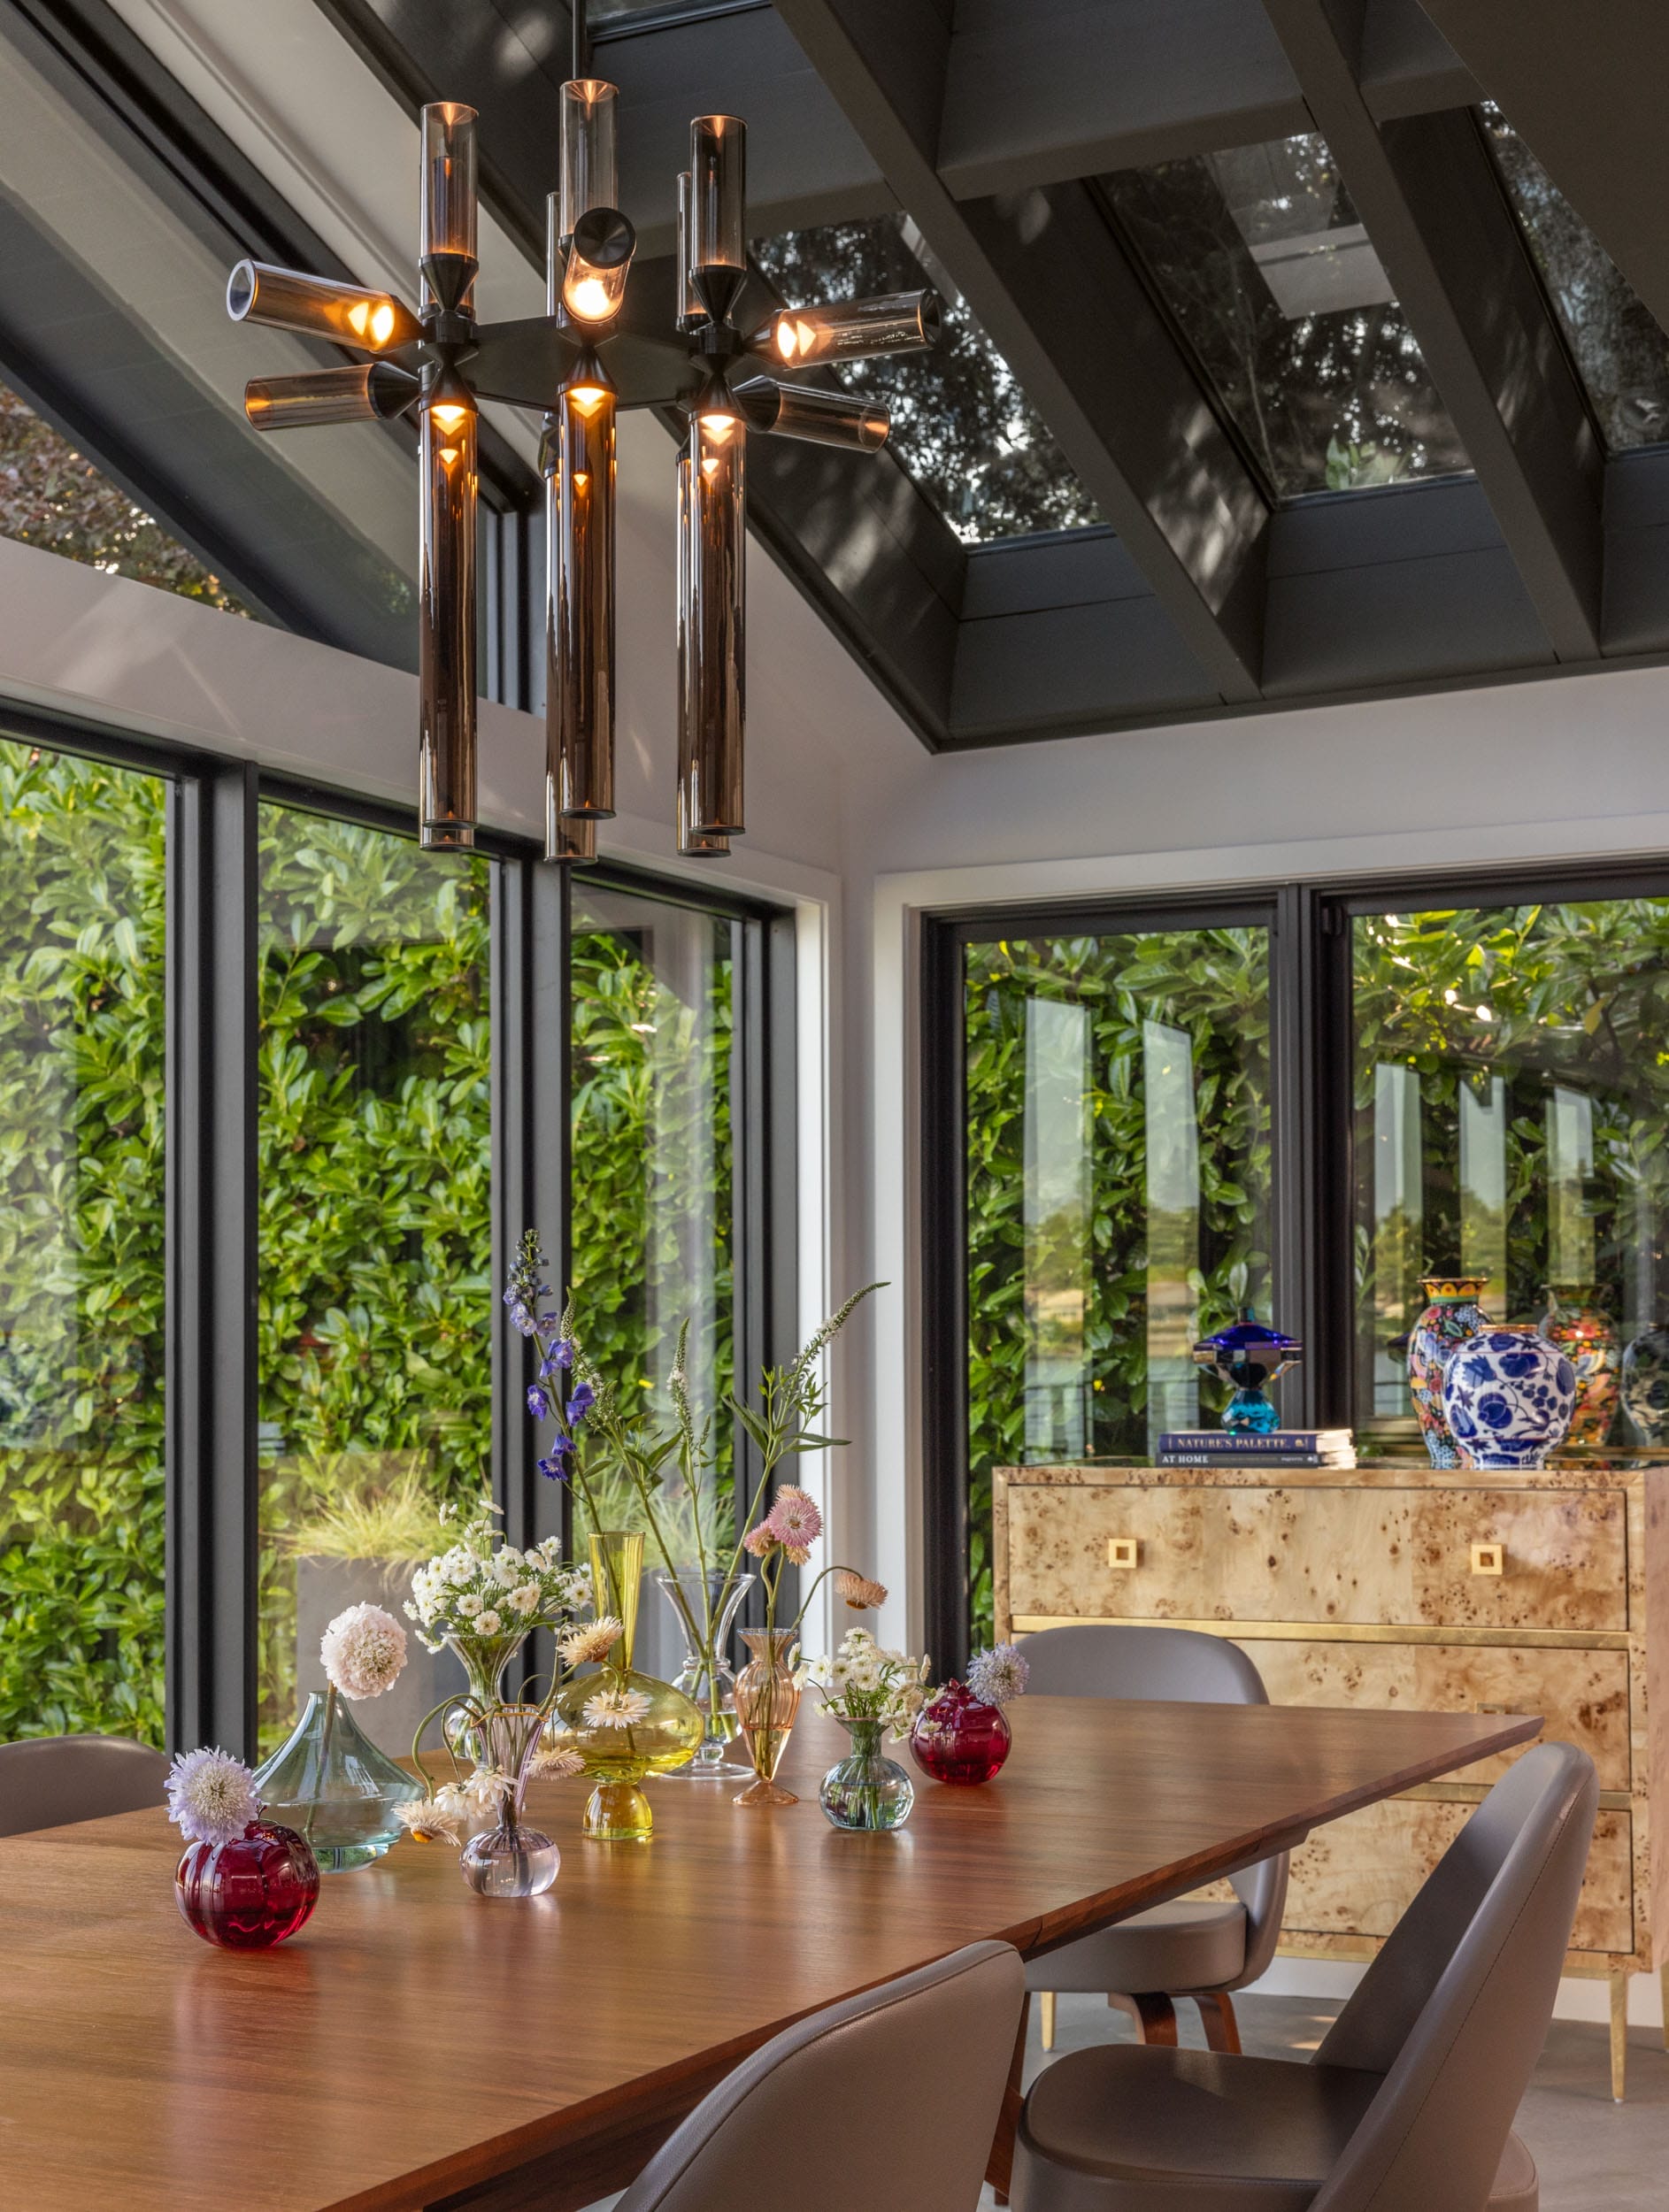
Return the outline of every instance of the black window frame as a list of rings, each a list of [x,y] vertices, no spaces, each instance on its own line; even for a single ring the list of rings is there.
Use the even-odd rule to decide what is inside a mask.
[[[1598,858],[1500,862],[1204,890],[939,908],[921,913],[915,1014],[921,1238],[917,1286],[923,1320],[922,1444],[926,1644],[946,1673],[965,1666],[968,1651],[968,1477],[963,948],[994,938],[1218,926],[1266,919],[1270,929],[1273,1274],[1277,1319],[1305,1344],[1305,1361],[1283,1386],[1283,1406],[1295,1424],[1355,1425],[1351,923],[1358,916],[1423,909],[1669,895],[1669,854],[1663,860]]]

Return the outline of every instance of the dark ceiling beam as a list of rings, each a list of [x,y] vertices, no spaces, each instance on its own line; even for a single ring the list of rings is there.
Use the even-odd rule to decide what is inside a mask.
[[[1593,659],[1599,650],[1603,559],[1603,453],[1565,349],[1478,128],[1470,114],[1458,111],[1375,124],[1357,76],[1363,26],[1362,0],[1265,0],[1269,13],[1396,293],[1555,651],[1561,660]]]
[[[1669,329],[1669,135],[1664,126],[1665,89],[1669,84],[1669,10],[1658,0],[1426,0],[1432,19],[1577,210],[1661,325]]]
[[[1213,688],[1227,701],[1258,696],[1267,506],[1088,187],[1073,182],[1005,202],[957,203],[934,165],[950,41],[945,13],[926,4],[902,15],[888,0],[778,0],[778,7],[929,246],[1047,423],[1067,460],[1137,563]]]
[[[1482,96],[1476,82],[1417,0],[1369,0],[1363,18],[1358,74],[1366,103],[1379,121],[1478,104]]]

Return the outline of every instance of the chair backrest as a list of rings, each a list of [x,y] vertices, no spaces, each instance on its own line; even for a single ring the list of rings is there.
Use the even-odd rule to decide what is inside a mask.
[[[1384,2073],[1385,2080],[1334,2171],[1313,2201],[1312,2212],[1385,2212],[1415,2204],[1434,2212],[1483,2212],[1508,2133],[1548,2032],[1598,1805],[1594,1763],[1576,1747],[1557,1742],[1526,1752],[1481,1803],[1410,1906],[1316,2052],[1318,2061]]]
[[[734,2212],[738,2206],[781,2207],[805,2212],[974,2212],[1001,2109],[1021,2018],[1025,1974],[1018,1953],[1004,1943],[984,1942],[810,2016],[773,2039],[737,2068],[681,2125],[617,2204],[616,2212]]]
[[[1254,1663],[1237,1646],[1214,1634],[1158,1625],[1083,1624],[1034,1632],[1024,1638],[1024,1655],[1031,1666],[1028,1689],[1031,1694],[1192,1702],[1267,1704],[1267,1694]],[[1268,1966],[1278,1944],[1288,1884],[1288,1857],[1281,1853],[1230,1878],[1247,1916],[1246,1955],[1236,1988],[1257,1979]]]
[[[162,1753],[129,1740],[99,1734],[27,1739],[0,1746],[0,1837],[53,1827],[164,1803],[168,1762]]]

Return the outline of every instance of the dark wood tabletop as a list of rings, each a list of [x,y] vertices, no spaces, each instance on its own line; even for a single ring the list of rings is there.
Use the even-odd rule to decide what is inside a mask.
[[[890,1837],[836,1832],[816,1807],[816,1783],[847,1740],[820,1713],[802,1718],[781,1778],[805,1800],[790,1809],[742,1811],[729,1786],[673,1779],[652,1785],[658,1827],[649,1846],[587,1844],[579,1836],[582,1782],[534,1789],[529,1811],[562,1845],[562,1874],[543,1899],[488,1902],[466,1890],[450,1847],[404,1840],[376,1867],[325,1878],[319,1908],[302,1934],[272,1953],[238,1955],[207,1947],[178,1917],[171,1878],[180,1841],[159,1809],[0,1841],[0,2159],[30,2212],[324,2212],[469,2203],[485,2212],[559,2212],[622,2186],[671,2125],[744,2055],[797,2016],[981,1938],[1003,1937],[1030,1954],[1296,1843],[1314,1826],[1535,1736],[1540,1721],[1511,1717],[1034,1699],[1014,1709],[1015,1748],[1001,1778],[983,1789],[948,1789],[919,1778],[911,1822]]]

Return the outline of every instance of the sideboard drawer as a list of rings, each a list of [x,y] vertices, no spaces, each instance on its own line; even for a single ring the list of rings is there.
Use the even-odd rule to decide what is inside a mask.
[[[1293,1855],[1283,1932],[1288,1939],[1312,1935],[1382,1937],[1388,1933],[1473,1811],[1470,1805],[1433,1801],[1391,1800],[1377,1803],[1318,1829]],[[1597,1819],[1569,1948],[1575,1953],[1628,1955],[1634,1948],[1630,1815],[1623,1812],[1601,1811]]]
[[[1010,1601],[1014,1617],[1120,1617],[1618,1630],[1627,1628],[1626,1502],[1615,1490],[1353,1487],[1345,1475],[1338,1487],[1011,1486],[1008,1493]],[[1477,1572],[1476,1547],[1498,1547],[1500,1572]]]
[[[1595,1760],[1602,1791],[1627,1792],[1632,1785],[1628,1656],[1626,1650],[1363,1642],[1355,1640],[1287,1640],[1236,1637],[1260,1672],[1273,1703],[1433,1711],[1503,1711],[1542,1716],[1544,1740],[1574,1742]],[[1474,1784],[1493,1783],[1519,1755],[1514,1751],[1481,1762],[1447,1778]]]

